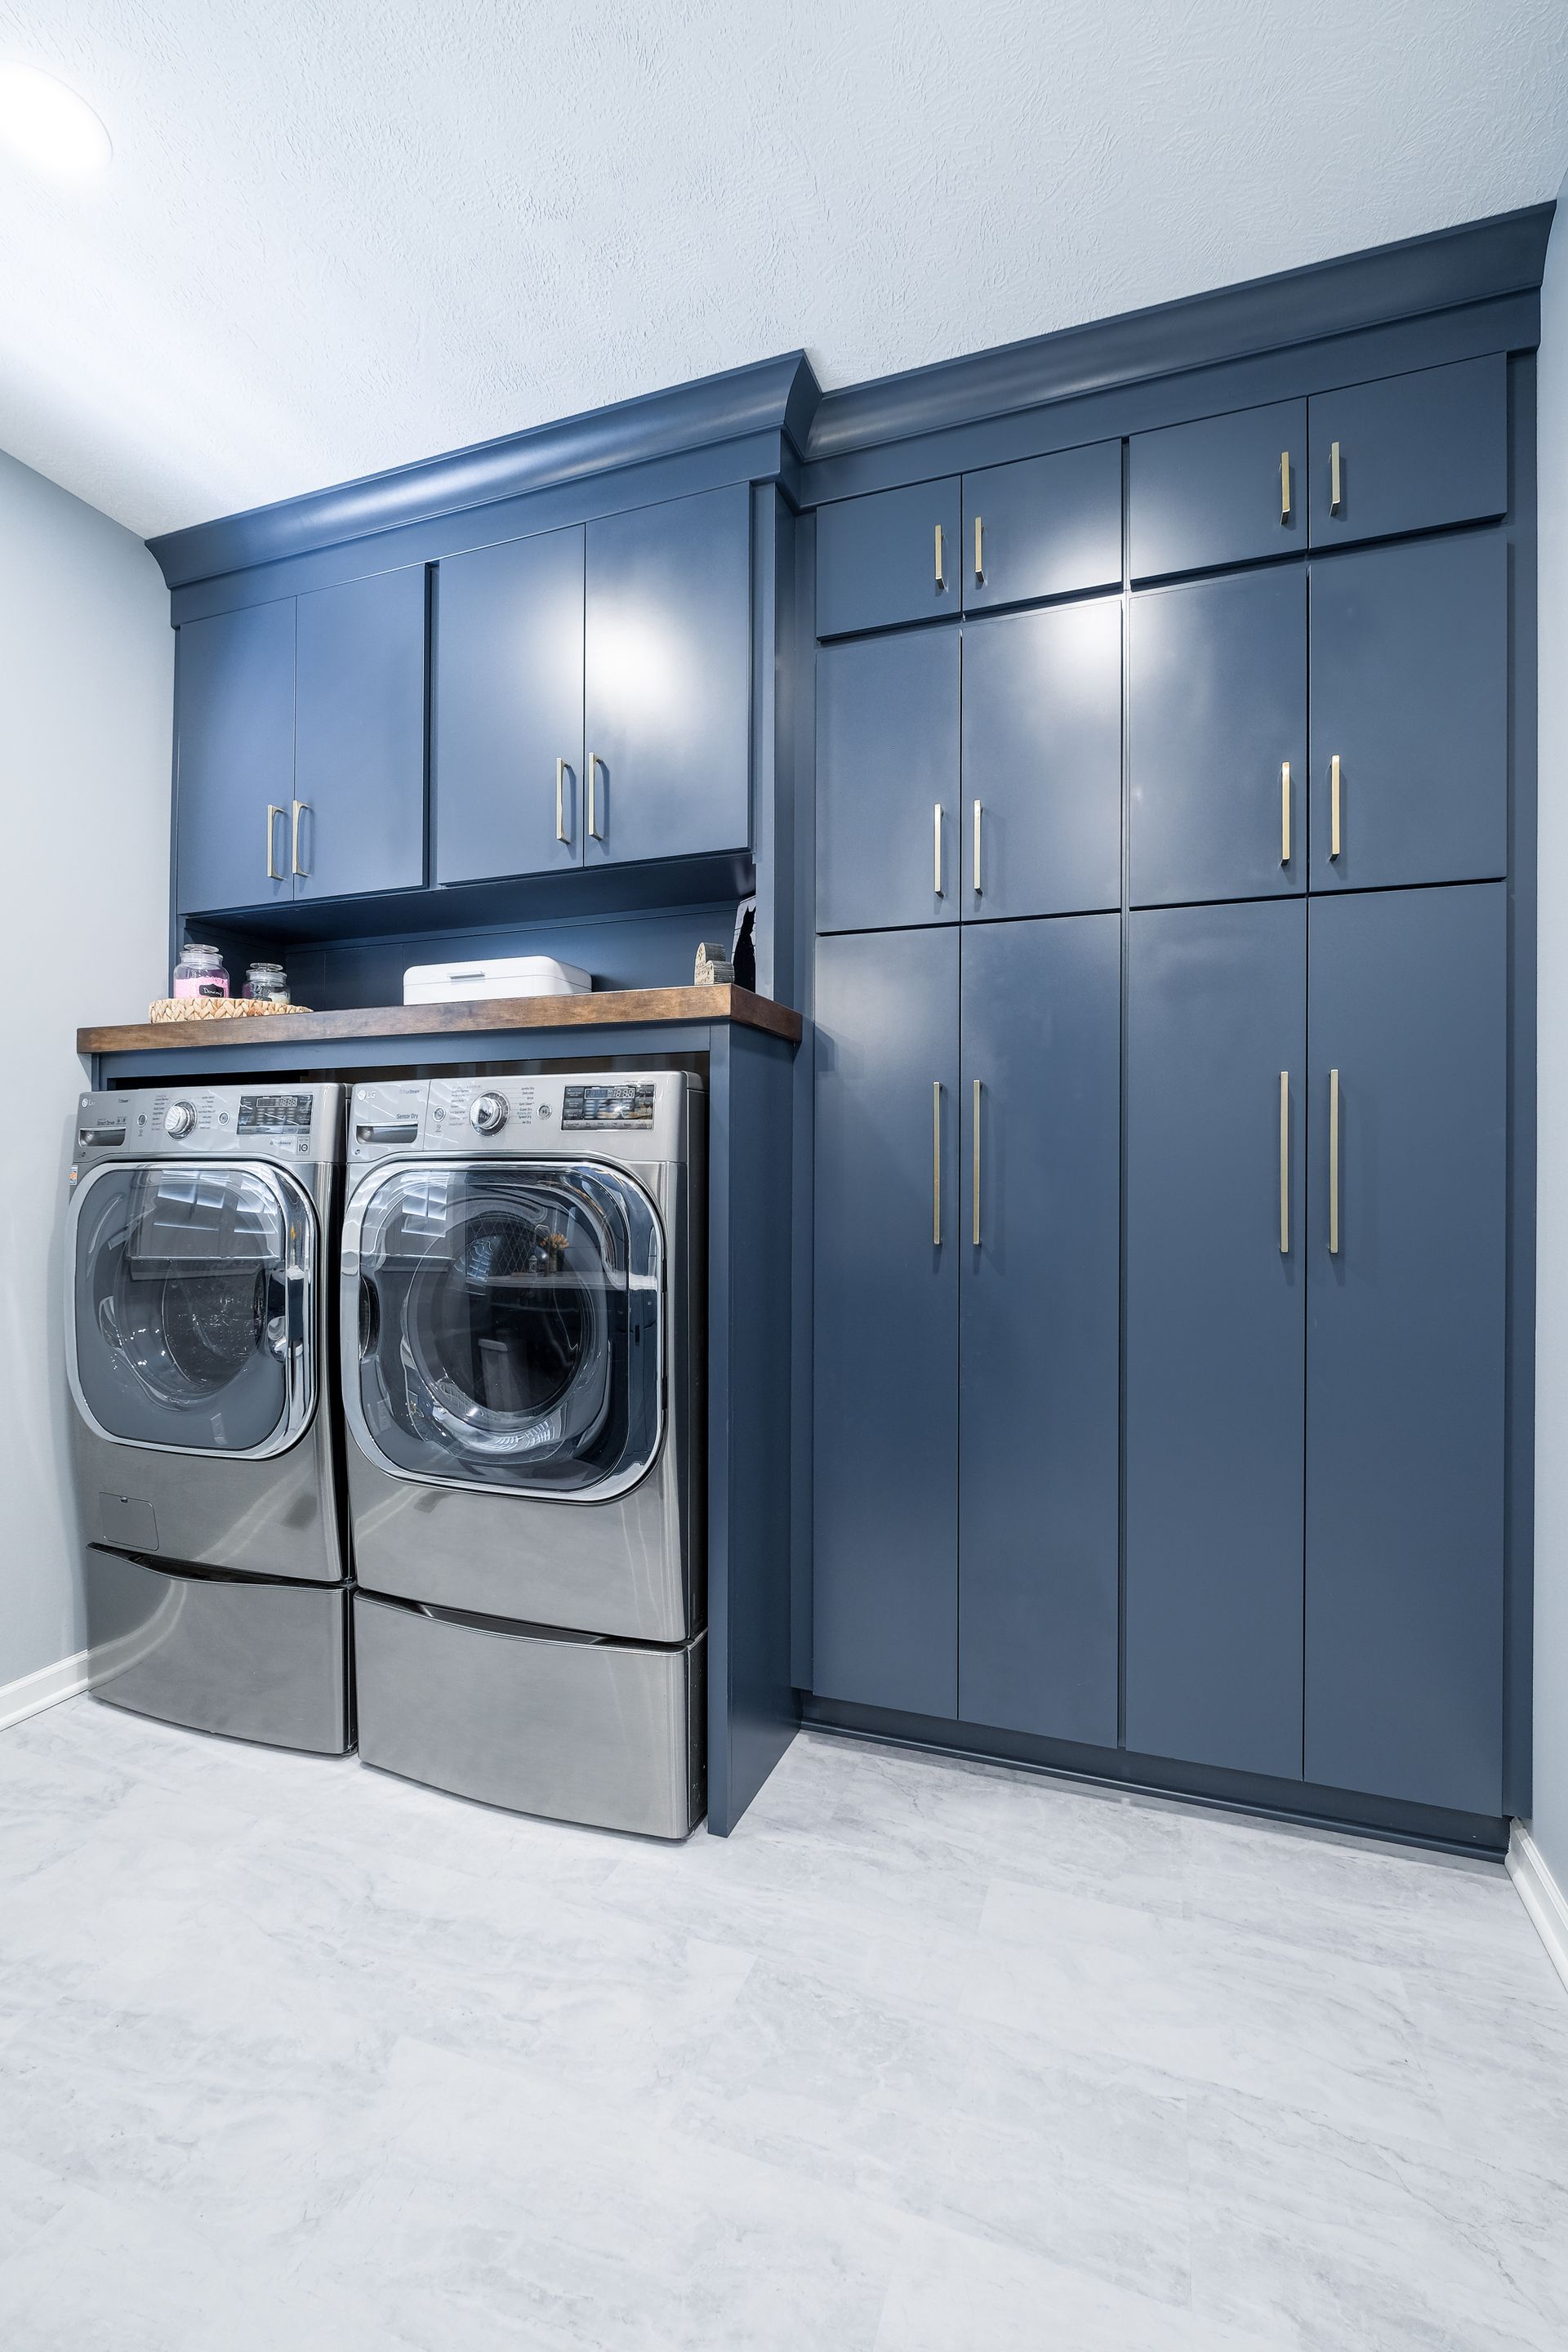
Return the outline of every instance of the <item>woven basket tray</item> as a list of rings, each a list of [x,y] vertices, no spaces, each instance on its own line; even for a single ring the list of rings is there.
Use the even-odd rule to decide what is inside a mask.
[[[162,1024],[257,1018],[310,1011],[307,1006],[260,1000],[200,997],[195,998],[154,1000],[149,1007],[149,1022]]]

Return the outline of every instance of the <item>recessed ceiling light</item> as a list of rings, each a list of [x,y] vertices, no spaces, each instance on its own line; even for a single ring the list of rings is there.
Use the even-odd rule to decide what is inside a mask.
[[[35,67],[15,62],[0,62],[0,144],[48,176],[62,181],[80,181],[96,176],[108,166],[112,146],[105,125],[89,104],[58,79]]]

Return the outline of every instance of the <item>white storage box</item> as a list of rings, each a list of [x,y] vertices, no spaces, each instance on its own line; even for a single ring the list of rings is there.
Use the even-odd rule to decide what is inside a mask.
[[[404,1003],[411,1005],[457,1001],[572,995],[591,992],[592,980],[590,973],[546,956],[528,956],[506,959],[474,959],[452,964],[408,967],[404,977]]]

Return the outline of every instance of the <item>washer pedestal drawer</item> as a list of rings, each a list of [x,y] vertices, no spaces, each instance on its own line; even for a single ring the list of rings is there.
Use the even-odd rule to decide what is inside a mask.
[[[345,1754],[353,1745],[349,1701],[348,1589],[174,1572],[90,1546],[84,1556],[89,1643],[94,1654],[93,1696],[101,1701],[188,1727],[273,1745],[329,1754]]]
[[[665,1838],[686,1837],[704,1811],[705,1635],[671,1646],[638,1644],[400,1605],[359,1591],[354,1605],[359,1748],[364,1762],[439,1789],[512,1810]]]

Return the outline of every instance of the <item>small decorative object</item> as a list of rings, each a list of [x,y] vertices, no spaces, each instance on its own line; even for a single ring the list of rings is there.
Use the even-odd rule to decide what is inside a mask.
[[[245,1000],[288,1004],[289,1000],[289,984],[284,966],[275,961],[252,961],[247,968],[246,982],[242,993]]]
[[[698,986],[732,983],[735,976],[733,964],[724,945],[717,942],[702,942],[698,945],[693,982]]]
[[[220,952],[215,946],[189,941],[185,942],[174,972],[173,993],[175,1000],[227,1000],[230,995],[230,981]]]
[[[737,908],[734,941],[731,952],[734,981],[740,987],[754,992],[756,983],[756,964],[754,940],[756,908],[756,898],[752,896],[741,901]]]
[[[305,1013],[311,1008],[284,1002],[257,998],[196,998],[156,999],[149,1007],[149,1021],[155,1024],[197,1021],[205,1022],[232,1020]]]

